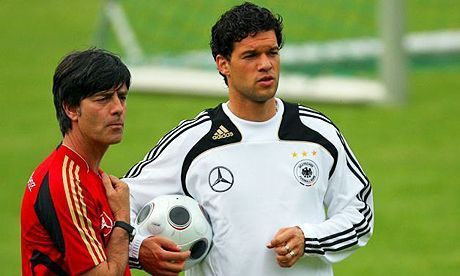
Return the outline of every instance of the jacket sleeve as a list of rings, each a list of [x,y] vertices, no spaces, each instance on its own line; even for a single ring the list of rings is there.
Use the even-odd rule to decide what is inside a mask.
[[[182,121],[177,127],[173,129],[167,134],[145,155],[144,159],[139,162],[130,169],[122,180],[126,182],[130,189],[130,197],[131,219],[132,225],[135,226],[135,222],[138,212],[150,201],[159,195],[176,194],[184,194],[181,181],[181,175],[184,159],[188,152],[194,145],[210,127],[210,122],[207,116],[200,113],[195,119]],[[133,240],[130,244],[129,261],[131,268],[140,268],[139,259],[139,252],[142,242],[146,237],[136,234]]]
[[[152,150],[147,153],[143,160],[137,163],[125,176],[122,180],[127,183],[130,189],[130,196],[131,224],[136,227],[136,217],[141,208],[157,196],[167,194],[182,194],[180,179],[176,176],[180,175],[180,160],[178,160],[179,155],[173,154],[174,150],[170,147],[161,150],[162,145],[160,141]],[[142,242],[149,236],[143,236],[138,231],[129,246],[129,263],[131,268],[140,268],[139,257],[139,252]]]
[[[324,204],[326,212],[326,221],[316,224],[311,224],[307,223],[299,226],[304,231],[305,238],[305,255],[310,256],[318,256],[324,259],[328,262],[333,263],[340,261],[352,254],[357,249],[367,244],[373,232],[373,198],[370,183],[346,142],[341,133],[337,131],[337,143],[338,155],[337,166],[333,174],[330,178],[324,200]]]

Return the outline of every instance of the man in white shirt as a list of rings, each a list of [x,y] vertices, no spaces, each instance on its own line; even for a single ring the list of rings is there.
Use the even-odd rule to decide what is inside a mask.
[[[130,186],[132,219],[150,199],[162,194],[185,194],[197,200],[209,214],[214,233],[213,246],[203,262],[186,272],[191,275],[333,275],[332,264],[345,258],[368,242],[373,230],[373,199],[369,181],[337,127],[322,113],[300,105],[285,102],[275,97],[278,86],[280,65],[280,52],[283,42],[281,17],[273,15],[269,10],[250,3],[244,3],[225,12],[212,28],[211,49],[218,69],[228,87],[229,101],[214,108],[205,110],[192,120],[184,121],[164,136],[152,150],[126,174],[124,181]],[[141,266],[148,272],[163,275],[175,275],[183,265],[185,251],[179,254],[173,245],[161,246],[165,239],[136,236],[130,248],[131,266]]]

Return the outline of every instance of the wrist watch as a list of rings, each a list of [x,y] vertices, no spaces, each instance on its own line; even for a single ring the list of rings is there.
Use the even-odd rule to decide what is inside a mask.
[[[116,221],[114,225],[114,227],[119,227],[125,230],[129,235],[129,241],[131,242],[133,239],[136,233],[136,229],[134,227],[127,223],[123,221]]]

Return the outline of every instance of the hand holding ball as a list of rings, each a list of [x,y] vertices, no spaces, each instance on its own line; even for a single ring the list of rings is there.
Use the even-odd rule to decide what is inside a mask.
[[[154,199],[145,205],[138,214],[136,220],[137,232],[144,236],[155,236],[160,235],[170,239],[178,245],[182,251],[190,250],[191,254],[185,265],[185,270],[200,262],[207,254],[211,248],[212,240],[212,229],[208,218],[204,211],[195,200],[190,197],[182,195],[162,195]]]

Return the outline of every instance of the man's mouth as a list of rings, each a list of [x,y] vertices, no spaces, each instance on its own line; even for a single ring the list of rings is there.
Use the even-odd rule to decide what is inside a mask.
[[[263,86],[271,86],[274,82],[274,77],[270,76],[265,76],[261,78],[257,81],[257,82],[261,84]]]
[[[124,123],[120,123],[122,122],[118,123],[113,123],[109,124],[110,127],[121,128],[125,127],[124,126]]]

